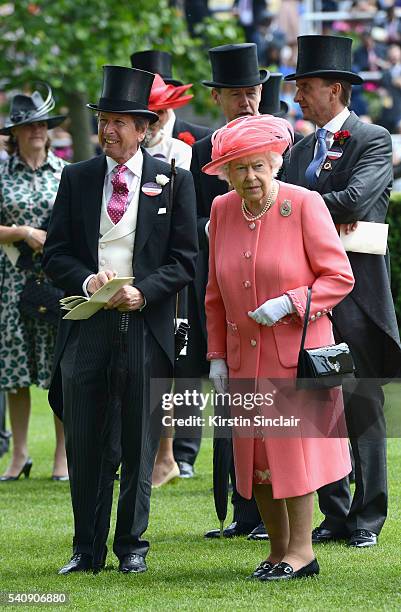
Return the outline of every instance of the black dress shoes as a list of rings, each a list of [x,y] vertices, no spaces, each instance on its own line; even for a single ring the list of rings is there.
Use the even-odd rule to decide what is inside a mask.
[[[260,576],[267,572],[268,572],[273,569],[274,565],[272,562],[268,561],[262,561],[260,564],[250,576],[248,576],[248,579],[256,579]]]
[[[269,536],[267,533],[263,522],[262,522],[254,529],[249,534],[247,538],[249,540],[269,540]]]
[[[358,529],[353,531],[349,540],[348,543],[349,546],[362,548],[363,547],[369,547],[377,545],[377,534],[368,530],[364,529]]]
[[[314,544],[346,540],[348,536],[343,532],[338,532],[327,529],[322,527],[318,527],[312,530],[312,543]]]
[[[58,575],[64,575],[69,574],[73,572],[83,572],[92,570],[92,556],[88,554],[82,553],[77,553],[73,555],[70,561],[59,570]]]
[[[120,559],[119,567],[119,571],[123,573],[141,573],[147,571],[147,566],[144,557],[138,554],[134,553],[129,553]]]
[[[276,581],[310,577],[318,575],[320,570],[319,565],[316,559],[313,559],[310,563],[296,571],[294,571],[291,565],[285,562],[278,563],[269,571],[263,571],[257,578],[260,581]]]
[[[255,525],[251,524],[238,522],[233,522],[227,527],[223,531],[223,537],[230,538],[247,535],[251,532]],[[214,529],[205,533],[203,537],[210,538],[220,538],[220,529]]]
[[[187,479],[194,477],[194,470],[193,466],[189,463],[184,461],[178,461],[178,465],[180,473],[179,476],[180,478]]]

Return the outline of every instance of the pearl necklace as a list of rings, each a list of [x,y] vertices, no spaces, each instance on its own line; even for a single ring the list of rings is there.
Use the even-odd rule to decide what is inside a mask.
[[[276,198],[277,194],[277,184],[273,181],[273,185],[269,194],[266,202],[263,208],[259,214],[253,215],[248,209],[245,202],[243,198],[241,204],[242,213],[244,217],[247,222],[254,221],[260,219],[270,209],[274,202]]]

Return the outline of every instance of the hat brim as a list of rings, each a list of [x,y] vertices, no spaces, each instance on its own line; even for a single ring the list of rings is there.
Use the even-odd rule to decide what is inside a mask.
[[[288,142],[281,138],[276,138],[273,140],[268,140],[262,143],[248,146],[243,148],[239,151],[230,152],[217,159],[210,162],[201,168],[203,172],[209,175],[217,175],[221,174],[221,167],[225,164],[235,159],[238,159],[254,153],[263,152],[270,152],[270,151],[278,153],[282,155],[288,147]]]
[[[183,82],[179,80],[172,78],[164,77],[161,75],[163,79],[166,84],[170,84],[176,86],[182,86],[183,84]]]
[[[352,84],[357,85],[361,84],[365,81],[358,74],[348,71],[325,70],[323,71],[311,71],[303,73],[296,73],[290,74],[284,77],[284,81],[291,81],[303,78],[314,77],[319,78],[336,79],[348,81]]]
[[[158,104],[152,105],[149,107],[154,111],[169,109],[176,109],[186,105],[193,99],[194,95],[188,95],[177,99],[176,100],[172,99],[168,99]]]
[[[239,88],[250,87],[265,83],[269,79],[270,75],[269,71],[262,68],[259,72],[259,80],[254,79],[246,80],[236,83],[232,83],[212,81],[203,80],[201,81],[203,85],[208,87],[223,88],[228,88],[232,89]]]
[[[45,117],[41,117],[30,119],[23,121],[10,125],[5,126],[0,129],[0,135],[10,135],[13,128],[34,123],[45,121],[47,124],[47,129],[52,129],[57,126],[64,122],[67,117],[66,115],[60,115],[56,116],[47,118]]]
[[[106,108],[100,105],[92,104],[85,105],[92,110],[100,112],[104,112],[124,114],[130,114],[148,119],[151,124],[156,122],[159,118],[157,114],[149,110],[137,109],[123,109],[125,110],[118,109],[114,109],[107,106]]]
[[[259,106],[259,113],[262,114],[270,114],[276,117],[282,118],[286,116],[288,112],[289,108],[288,104],[284,101],[280,100],[280,110],[273,112],[272,113],[270,109],[266,109],[262,106],[264,105]]]

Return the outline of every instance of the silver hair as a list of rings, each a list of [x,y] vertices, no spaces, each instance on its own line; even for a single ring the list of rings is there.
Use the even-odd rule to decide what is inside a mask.
[[[283,163],[283,157],[278,153],[270,151],[267,151],[262,153],[266,158],[272,170],[273,177],[276,177]],[[229,174],[229,162],[221,166],[218,177],[222,180],[227,181],[230,185]]]

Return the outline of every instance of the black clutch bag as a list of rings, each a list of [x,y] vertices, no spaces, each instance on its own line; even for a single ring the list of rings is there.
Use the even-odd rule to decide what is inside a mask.
[[[298,360],[297,373],[297,389],[325,389],[342,385],[343,379],[353,377],[355,368],[350,349],[346,342],[315,348],[311,348],[305,349],[304,346],[309,318],[312,290],[308,287],[308,292],[301,343]],[[328,314],[329,318],[335,327],[332,317]]]
[[[26,317],[42,320],[51,325],[57,326],[60,315],[60,306],[59,301],[64,295],[64,291],[55,287],[43,274],[29,276],[27,280],[24,288],[20,296],[19,309],[22,315]]]

